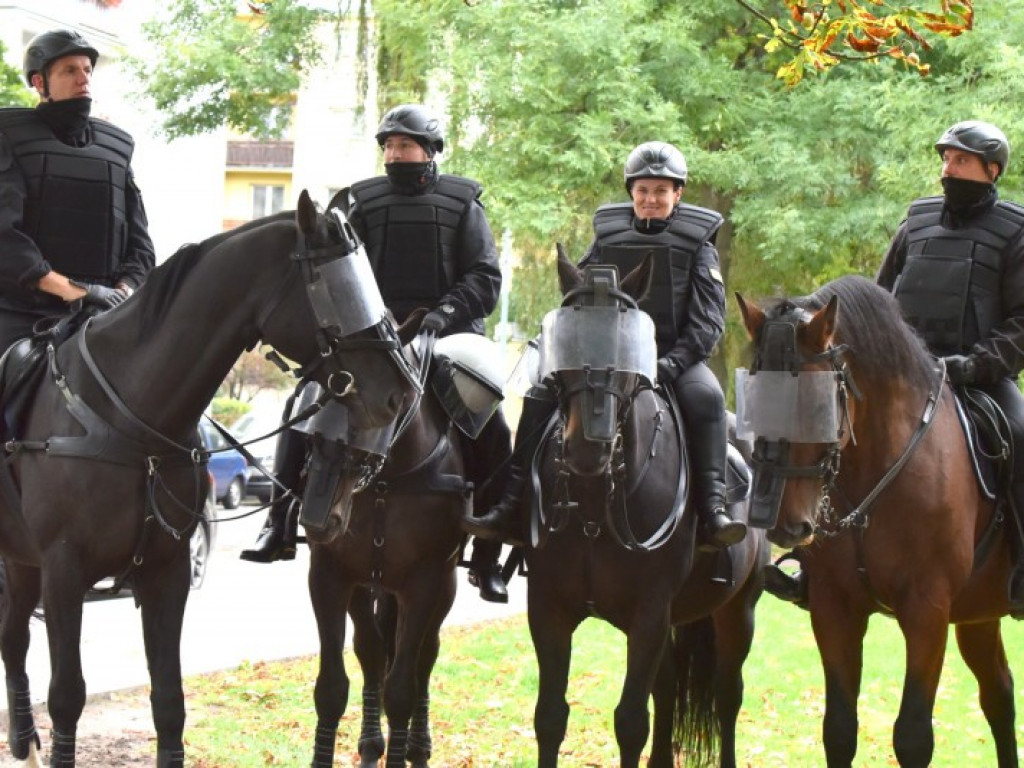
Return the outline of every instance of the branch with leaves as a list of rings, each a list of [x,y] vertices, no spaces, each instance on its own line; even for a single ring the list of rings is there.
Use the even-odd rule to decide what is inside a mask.
[[[783,0],[791,18],[778,20],[758,8],[749,0],[735,1],[772,29],[764,48],[770,53],[787,47],[793,51],[793,57],[778,68],[777,76],[790,86],[798,84],[806,73],[826,71],[843,61],[869,61],[887,57],[902,61],[923,76],[928,74],[931,66],[921,60],[921,53],[931,49],[930,37],[956,37],[973,28],[974,18],[973,0],[940,0],[938,12],[907,6],[895,6],[883,0],[825,0],[813,4],[798,0]]]

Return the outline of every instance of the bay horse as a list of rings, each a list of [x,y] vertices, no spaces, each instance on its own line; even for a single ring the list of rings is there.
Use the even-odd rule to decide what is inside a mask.
[[[861,686],[863,643],[871,613],[884,613],[897,619],[906,644],[906,663],[902,699],[893,732],[893,749],[900,766],[930,765],[934,748],[932,716],[951,623],[961,655],[978,681],[981,707],[992,731],[998,766],[1017,766],[1013,681],[1001,636],[1000,619],[1009,611],[1007,586],[1012,559],[1008,522],[979,486],[946,373],[903,319],[891,294],[863,277],[847,276],[825,285],[812,295],[772,302],[763,308],[736,296],[755,351],[750,373],[752,410],[749,423],[755,436],[755,497],[751,512],[774,543],[786,548],[797,546],[808,583],[811,621],[825,675],[824,749],[828,766],[851,766],[857,749],[857,701]],[[780,405],[800,378],[798,407],[783,410]],[[816,414],[808,420],[807,406],[813,404]],[[764,491],[763,510],[755,499]]]
[[[570,713],[566,697],[573,631],[589,616],[605,620],[627,635],[626,673],[613,722],[622,766],[637,766],[651,730],[647,706],[653,694],[655,711],[649,766],[670,768],[682,749],[691,765],[708,765],[718,752],[721,766],[734,766],[735,725],[742,698],[742,665],[750,649],[754,630],[754,607],[762,589],[760,572],[768,556],[764,536],[752,534],[723,553],[695,553],[696,516],[688,503],[687,464],[682,424],[674,405],[653,386],[655,359],[653,323],[635,304],[649,288],[652,263],[650,256],[620,281],[610,268],[587,267],[582,273],[560,251],[557,263],[564,304],[544,319],[539,376],[555,391],[559,406],[535,457],[528,565],[528,620],[539,668],[539,686],[534,721],[539,767],[555,767]],[[745,502],[730,495],[732,517],[745,520]],[[676,627],[671,653],[667,652],[672,625]]]
[[[182,249],[150,273],[145,285],[119,307],[94,317],[73,337],[48,353],[48,366],[24,420],[24,427],[6,446],[14,480],[20,488],[20,511],[6,495],[0,498],[0,516],[20,522],[21,537],[0,536],[0,545],[7,571],[7,598],[0,614],[0,648],[7,676],[10,748],[16,758],[36,760],[40,741],[33,718],[25,662],[30,638],[29,618],[41,599],[45,611],[52,674],[47,703],[53,726],[50,765],[74,766],[76,728],[87,697],[80,653],[83,597],[100,578],[129,576],[141,615],[157,741],[156,764],[162,768],[183,766],[185,709],[181,679],[180,636],[190,581],[189,541],[207,494],[208,475],[196,432],[200,416],[241,352],[262,340],[338,397],[351,401],[355,418],[370,426],[393,420],[413,388],[393,356],[400,344],[387,317],[375,326],[346,330],[347,303],[375,306],[374,296],[358,295],[336,276],[366,257],[343,217],[326,218],[303,191],[296,210],[261,219]]]
[[[337,729],[348,703],[350,683],[343,660],[347,612],[354,624],[353,646],[363,674],[362,719],[358,748],[362,768],[372,768],[384,754],[388,768],[404,768],[407,760],[415,768],[427,767],[432,748],[429,726],[429,683],[440,648],[440,628],[456,596],[456,570],[465,536],[460,523],[473,503],[473,487],[465,481],[472,457],[432,387],[427,386],[422,398],[399,416],[400,431],[366,489],[355,492],[355,482],[368,474],[360,450],[346,449],[344,478],[324,530],[305,529],[311,553],[309,589],[320,638],[320,663],[314,693],[317,720],[313,768],[333,766]],[[386,715],[389,732],[386,741],[381,729],[381,711]],[[424,312],[419,310],[405,321],[417,325]],[[415,360],[411,345],[405,352]],[[459,335],[437,341],[454,341]],[[491,343],[474,336],[478,343]]]

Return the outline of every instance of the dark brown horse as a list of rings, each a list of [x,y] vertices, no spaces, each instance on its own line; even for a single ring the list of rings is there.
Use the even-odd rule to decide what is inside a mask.
[[[429,386],[421,401],[399,418],[404,428],[389,450],[381,470],[365,490],[353,494],[355,478],[366,476],[358,450],[348,452],[348,471],[324,534],[306,529],[311,551],[309,588],[320,637],[320,667],[315,688],[317,720],[314,768],[332,766],[338,724],[346,709],[350,682],[343,661],[347,611],[354,625],[354,648],[363,673],[362,725],[358,748],[362,767],[376,766],[386,747],[387,767],[426,766],[432,752],[429,725],[429,682],[440,647],[439,630],[455,599],[457,566],[464,537],[460,523],[472,501],[472,488],[464,481],[472,457]],[[389,732],[386,742],[381,729],[381,711],[386,715]],[[422,314],[408,318],[404,326],[417,325]]]
[[[398,346],[388,322],[349,334],[336,321],[347,312],[339,283],[331,278],[338,266],[363,254],[345,222],[320,215],[304,192],[297,211],[264,219],[183,249],[151,273],[144,287],[119,307],[103,314],[56,350],[9,456],[21,493],[22,541],[0,537],[8,581],[0,622],[0,647],[6,671],[12,753],[23,760],[38,748],[25,663],[29,642],[29,618],[41,598],[45,610],[52,673],[48,702],[52,724],[51,765],[74,766],[76,727],[87,697],[79,648],[84,594],[103,577],[129,575],[139,604],[150,680],[158,766],[182,766],[185,712],[180,663],[180,635],[190,580],[189,539],[207,492],[208,476],[196,436],[199,417],[242,350],[264,340],[339,397],[350,400],[355,418],[367,426],[393,421],[411,387],[391,356]],[[10,521],[21,515],[6,495],[0,503],[0,514]],[[353,295],[360,307],[374,303]]]
[[[538,452],[536,497],[531,518],[532,547],[527,550],[529,623],[539,666],[539,687],[534,722],[540,767],[555,766],[568,721],[567,687],[573,631],[588,617],[599,617],[627,634],[627,672],[613,722],[622,766],[637,766],[650,732],[648,700],[655,696],[654,732],[649,766],[673,766],[680,747],[691,764],[709,764],[721,746],[721,765],[733,765],[735,721],[742,697],[742,666],[753,637],[754,606],[761,591],[760,569],[767,555],[763,535],[751,535],[722,555],[695,553],[695,516],[687,504],[687,465],[681,424],[673,406],[653,388],[654,344],[651,320],[634,303],[646,291],[650,276],[649,259],[620,281],[593,266],[582,273],[560,256],[559,274],[564,297],[563,308],[547,316],[542,337],[541,376],[547,377],[559,400],[558,421]],[[742,495],[730,506],[733,517],[746,518]],[[666,653],[672,625],[679,624],[672,653]]]
[[[808,580],[811,620],[825,674],[826,697],[823,736],[828,766],[851,766],[857,749],[857,701],[861,685],[863,641],[871,613],[882,612],[896,617],[906,642],[906,665],[902,701],[893,733],[894,752],[902,766],[926,766],[931,762],[934,745],[932,717],[950,627],[953,623],[960,652],[979,683],[981,707],[992,730],[997,763],[1004,768],[1017,765],[1013,683],[1000,631],[1000,618],[1008,613],[1007,585],[1012,553],[1006,525],[976,481],[951,392],[937,363],[902,319],[897,304],[887,292],[861,277],[844,277],[825,286],[811,296],[774,302],[764,310],[737,297],[755,352],[749,400],[756,405],[775,403],[773,408],[754,408],[749,419],[755,433],[755,487],[768,489],[762,525],[770,526],[769,539],[784,547],[798,546]],[[776,418],[789,383],[805,376],[800,386],[803,406]],[[812,400],[819,412],[808,422],[804,407]],[[821,423],[831,423],[832,435],[814,434]],[[829,382],[827,390],[819,389],[810,372]]]

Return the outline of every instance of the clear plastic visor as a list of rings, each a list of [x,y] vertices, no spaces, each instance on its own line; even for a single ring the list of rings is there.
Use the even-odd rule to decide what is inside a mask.
[[[353,334],[382,322],[386,315],[385,305],[364,249],[361,245],[353,251],[344,256],[330,261],[316,267],[317,278],[306,286],[320,328],[337,327],[341,336]]]
[[[543,320],[540,341],[540,361],[539,370],[542,381],[555,372],[588,368],[640,374],[652,383],[655,379],[657,358],[654,323],[648,314],[636,309],[622,309],[615,307],[568,307],[550,311]]]
[[[771,441],[786,440],[792,443],[834,443],[838,439],[839,425],[838,390],[838,373],[832,371],[791,373],[787,371],[760,371],[751,375],[746,368],[737,368],[736,373],[737,435],[740,439],[753,440],[760,438]]]

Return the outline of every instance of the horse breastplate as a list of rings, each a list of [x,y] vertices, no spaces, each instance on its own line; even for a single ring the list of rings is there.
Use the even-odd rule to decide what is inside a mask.
[[[127,133],[103,121],[89,119],[92,142],[86,147],[72,147],[58,140],[50,129],[31,109],[0,110],[0,129],[8,139],[25,180],[27,196],[21,230],[35,242],[44,257],[56,271],[87,282],[110,283],[126,247],[126,187],[134,143]]]
[[[924,339],[930,350],[938,354],[958,354],[966,351],[975,343],[987,337],[1004,316],[999,287],[1006,248],[1024,228],[1024,208],[1002,201],[964,227],[952,229],[942,224],[942,197],[920,199],[911,205],[907,220],[907,252],[905,265],[894,287],[894,292],[905,318]]]
[[[670,347],[678,338],[680,326],[686,316],[689,302],[691,269],[698,252],[705,242],[712,241],[723,220],[719,214],[711,210],[684,204],[678,205],[666,229],[659,233],[641,233],[634,228],[633,205],[626,203],[601,206],[596,213],[593,221],[597,250],[593,263],[614,264],[621,274],[626,274],[638,265],[649,252],[654,252],[655,262],[651,288],[647,296],[638,305],[654,319],[658,348]]]
[[[441,175],[431,191],[413,196],[398,193],[385,176],[353,184],[351,193],[361,210],[366,224],[365,240],[370,261],[387,305],[401,323],[415,307],[434,307],[455,282],[457,271],[458,228],[469,205],[473,203],[480,189],[476,183],[456,176]]]

